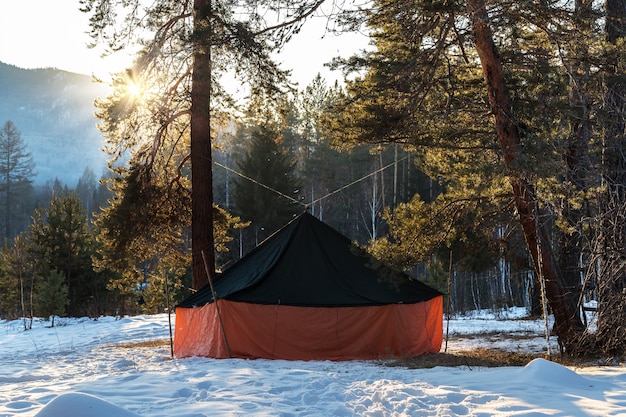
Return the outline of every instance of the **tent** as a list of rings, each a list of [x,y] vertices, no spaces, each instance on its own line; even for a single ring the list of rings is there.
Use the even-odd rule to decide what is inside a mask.
[[[216,358],[258,358],[300,360],[357,360],[409,357],[440,351],[443,333],[442,294],[405,274],[383,266],[340,233],[308,213],[304,213],[245,256],[216,278],[212,284],[204,287],[179,304],[176,309],[174,352],[177,357],[202,356]]]

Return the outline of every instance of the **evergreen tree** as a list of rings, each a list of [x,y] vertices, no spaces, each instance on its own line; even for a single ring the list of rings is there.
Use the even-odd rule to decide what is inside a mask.
[[[281,143],[281,136],[274,128],[264,125],[252,127],[248,140],[248,148],[245,154],[237,158],[238,171],[246,177],[238,177],[234,179],[233,200],[242,219],[251,222],[250,228],[254,245],[259,243],[287,223],[304,210],[303,206],[299,204],[301,191],[300,186],[294,174],[295,163]]]
[[[1,261],[0,266],[0,295],[0,318],[7,320],[11,320],[20,316],[20,282],[19,269],[17,274],[14,273],[10,260],[11,256],[9,246],[3,246],[0,256]]]
[[[126,176],[109,178],[110,188],[114,192],[110,207],[106,207],[97,217],[96,225],[98,231],[99,255],[96,262],[98,270],[109,268],[115,273],[108,285],[108,289],[122,296],[118,308],[121,312],[130,312],[137,297],[137,289],[149,284],[147,278],[161,265],[177,266],[182,268],[190,262],[187,232],[190,221],[188,206],[190,196],[184,192],[175,193],[177,189],[169,189],[167,184],[153,180],[148,183],[142,183],[144,177],[140,172],[146,168],[134,165]]]
[[[32,181],[35,174],[35,166],[31,155],[28,151],[19,131],[13,122],[8,120],[0,130],[0,207],[3,235],[5,239],[10,239],[21,230],[25,219],[29,217],[30,201],[32,190]]]
[[[4,246],[1,253],[0,274],[0,294],[3,294],[0,298],[0,317],[4,319],[13,319],[19,316],[20,309],[19,306],[20,295],[19,286],[20,288],[19,276],[15,277],[10,267],[9,259],[10,259],[9,251],[10,247]]]
[[[191,260],[189,240],[189,231],[191,220],[189,193],[183,188],[172,187],[161,178],[155,178],[148,183],[142,181],[146,178],[141,172],[145,167],[132,165],[128,176],[109,178],[113,194],[110,204],[96,218],[98,256],[93,257],[96,270],[102,272],[109,270],[110,281],[107,288],[119,297],[117,308],[120,312],[136,311],[138,307],[150,312],[157,305],[150,300],[162,300],[164,287],[160,281],[166,273],[173,287],[178,289],[176,296],[183,297],[189,293],[182,288],[190,288],[192,282],[185,282],[189,276],[188,266]],[[214,205],[214,233],[217,253],[225,251],[231,238],[227,233],[227,229],[239,227],[239,219]],[[143,290],[149,286],[148,294],[138,294],[138,288]],[[137,300],[142,297],[144,304],[137,306]],[[187,181],[184,177],[178,181]]]
[[[5,318],[13,319],[17,317],[22,317],[24,321],[24,330],[31,328],[33,315],[33,295],[35,284],[36,273],[34,260],[31,256],[28,249],[28,241],[24,232],[15,237],[11,246],[4,246],[0,254],[0,293],[3,295],[0,298],[0,315]]]
[[[38,267],[40,275],[45,277],[49,275],[51,271],[57,271],[62,275],[69,294],[69,308],[68,312],[72,315],[86,314],[91,311],[91,305],[103,287],[102,278],[95,273],[92,264],[92,257],[95,253],[94,239],[80,201],[71,190],[68,194],[54,195],[47,208],[37,208],[33,216],[33,222],[30,227],[31,252],[38,261]]]
[[[68,297],[68,289],[63,274],[55,270],[51,270],[45,280],[42,280],[38,287],[36,297],[36,313],[46,318],[51,318],[51,326],[54,328],[55,316],[64,316],[66,312],[66,307],[70,301]]]

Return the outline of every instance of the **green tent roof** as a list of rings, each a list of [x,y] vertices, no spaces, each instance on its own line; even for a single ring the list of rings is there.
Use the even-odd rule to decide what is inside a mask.
[[[345,306],[364,306],[421,302],[439,296],[440,292],[405,274],[383,266],[354,244],[346,237],[308,213],[304,213],[218,276],[213,285],[217,298],[249,303],[316,307]],[[178,307],[197,307],[213,302],[211,287],[207,285],[180,303]]]

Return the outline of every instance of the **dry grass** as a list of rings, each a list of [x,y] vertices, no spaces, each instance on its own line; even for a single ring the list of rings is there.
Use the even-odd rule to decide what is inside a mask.
[[[445,367],[491,367],[514,366],[525,366],[534,359],[539,358],[548,359],[545,354],[536,354],[520,351],[510,351],[494,348],[477,348],[472,350],[430,354],[409,358],[386,361],[384,365],[392,367],[405,367],[409,369],[426,369],[440,366]],[[568,366],[574,366],[578,367],[611,365],[616,363],[623,364],[624,358],[613,358],[609,361],[605,358],[591,357],[574,358],[562,356],[556,352],[549,360]],[[170,348],[170,339],[158,339],[137,342],[109,345],[108,347],[123,349],[148,348]],[[509,339],[522,338],[531,336],[518,336],[506,335],[505,338]],[[486,335],[473,335],[478,338],[485,338]],[[491,333],[487,338],[495,336]]]
[[[481,348],[468,351],[462,351],[451,353],[441,353],[431,354],[389,362],[387,366],[397,366],[406,367],[410,369],[431,368],[439,366],[450,367],[462,366],[471,367],[490,367],[513,366],[524,366],[534,359],[540,357],[545,357],[542,355],[536,355],[524,352],[511,352],[498,349],[491,349]]]
[[[558,352],[553,352],[551,358],[544,353],[533,353],[525,351],[511,351],[493,347],[489,348],[477,348],[470,350],[431,354],[410,358],[396,360],[388,362],[387,366],[399,366],[411,369],[425,369],[439,366],[450,367],[464,366],[469,367],[525,366],[534,359],[543,358],[567,366],[577,367],[600,366],[618,363],[622,363],[621,358],[603,358],[592,354],[585,356],[575,357],[563,355]],[[539,336],[531,333],[521,334],[509,334],[491,332],[483,334],[463,335],[463,339],[482,339],[488,342],[494,342],[500,340],[522,340]]]
[[[169,347],[170,343],[170,339],[157,339],[155,340],[148,340],[140,342],[125,343],[121,344],[117,344],[109,346],[110,347],[120,348],[125,349],[144,348],[151,347]]]

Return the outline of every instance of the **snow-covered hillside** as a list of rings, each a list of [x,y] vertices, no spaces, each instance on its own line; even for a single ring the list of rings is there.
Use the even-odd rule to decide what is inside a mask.
[[[61,319],[62,326],[48,329],[46,322],[37,321],[33,330],[24,331],[20,321],[0,322],[0,416],[78,417],[143,416],[392,416],[626,416],[626,369],[620,366],[571,369],[540,359],[534,361],[524,367],[486,368],[451,367],[411,370],[378,362],[301,362],[258,360],[171,359],[168,342],[142,348],[153,340],[168,341],[169,335],[167,315],[121,318],[103,317],[96,321],[86,319]],[[541,321],[488,319],[478,316],[450,321],[448,351],[461,350],[474,346],[486,347],[491,343],[506,343],[509,349],[540,351],[547,347],[541,333],[544,326]],[[493,336],[499,332],[532,333],[538,336],[523,342]],[[476,337],[477,332],[491,335]]]
[[[73,188],[87,167],[99,177],[105,172],[107,155],[102,151],[104,143],[102,136],[97,127],[98,122],[94,115],[95,110],[94,101],[100,97],[106,97],[110,88],[104,83],[95,83],[90,76],[71,73],[55,69],[23,69],[0,62],[0,126],[10,119],[19,131],[26,146],[26,151],[31,153],[34,161],[37,175],[34,179],[35,185],[42,185],[47,181],[56,179]]]

